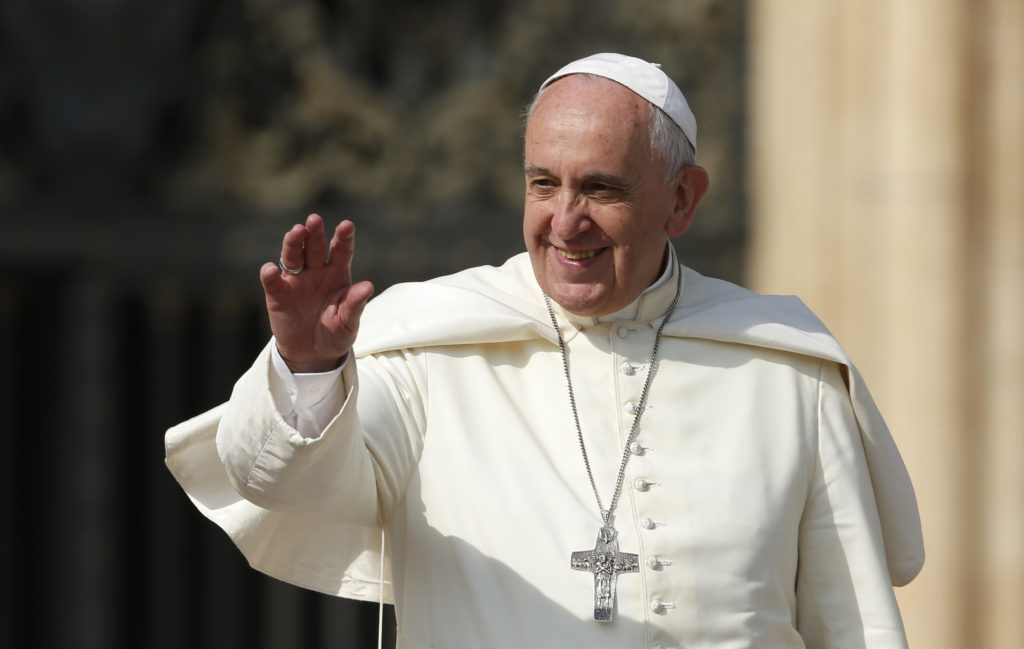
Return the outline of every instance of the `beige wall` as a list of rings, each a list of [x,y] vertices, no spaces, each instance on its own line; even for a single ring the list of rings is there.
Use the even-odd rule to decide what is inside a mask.
[[[912,648],[1019,647],[1024,634],[1024,3],[1019,0],[755,0],[750,4],[751,234],[748,283],[761,292],[798,293],[833,330],[864,373],[903,452],[919,495],[928,557],[922,576],[898,592]]]

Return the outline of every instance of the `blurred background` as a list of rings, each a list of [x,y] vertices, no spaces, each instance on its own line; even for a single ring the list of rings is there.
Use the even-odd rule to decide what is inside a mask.
[[[0,426],[10,441],[0,460],[2,647],[303,648],[373,646],[377,607],[304,592],[250,571],[226,537],[193,509],[162,464],[164,429],[222,401],[268,337],[257,269],[276,257],[281,234],[311,211],[359,225],[355,273],[380,287],[503,260],[521,249],[521,111],[541,81],[567,61],[599,51],[621,51],[661,63],[686,93],[700,125],[698,158],[713,182],[691,231],[676,242],[685,264],[761,291],[799,294],[834,331],[862,370],[893,430],[918,489],[929,557],[922,576],[898,592],[912,647],[1018,647],[1024,630],[1024,7],[1020,0],[648,0],[616,1],[176,0],[153,4],[113,0],[5,0],[0,7]]]

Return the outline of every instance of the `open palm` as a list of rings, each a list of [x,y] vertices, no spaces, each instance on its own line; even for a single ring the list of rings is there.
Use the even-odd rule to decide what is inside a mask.
[[[351,276],[351,262],[354,252],[355,225],[349,220],[342,221],[336,228],[328,246],[322,218],[314,213],[307,218],[305,225],[295,225],[283,238],[280,260],[284,267],[300,272],[286,272],[273,263],[264,264],[260,270],[270,324],[282,357],[294,373],[329,371],[335,369],[354,344],[362,311],[373,292],[372,283],[365,281],[353,284]]]

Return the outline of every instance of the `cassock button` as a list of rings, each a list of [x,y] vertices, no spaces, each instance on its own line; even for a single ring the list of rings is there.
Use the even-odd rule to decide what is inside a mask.
[[[636,414],[636,403],[632,401],[625,403],[625,410],[630,414]]]
[[[651,610],[656,613],[662,613],[665,609],[664,604],[659,600],[656,599],[651,601],[650,606]]]
[[[631,453],[635,455],[643,455],[645,448],[637,441],[632,441],[629,447]]]
[[[628,376],[632,376],[636,374],[637,368],[628,362],[624,362],[621,366],[622,373]]]
[[[656,529],[657,525],[655,521],[648,517],[641,521],[641,526],[646,529],[651,530]]]
[[[634,486],[636,490],[643,492],[647,491],[650,487],[652,483],[651,483],[644,479],[638,479],[634,482]]]
[[[627,338],[631,332],[630,328],[624,325],[620,325],[616,330],[616,334],[617,334],[619,338]]]

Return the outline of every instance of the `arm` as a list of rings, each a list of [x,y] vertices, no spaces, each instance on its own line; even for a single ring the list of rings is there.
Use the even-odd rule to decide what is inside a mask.
[[[268,510],[322,516],[335,520],[370,527],[384,521],[393,504],[399,500],[419,457],[425,426],[425,365],[421,351],[396,352],[349,361],[340,374],[345,388],[343,404],[319,435],[307,436],[285,420],[270,395],[271,349],[269,345],[250,369],[239,379],[225,408],[217,432],[217,449],[234,490],[250,502]]]
[[[373,287],[367,282],[352,284],[350,266],[354,248],[354,226],[346,220],[336,228],[329,247],[325,243],[322,219],[313,214],[304,226],[296,225],[284,237],[281,253],[282,265],[300,272],[286,272],[269,262],[259,271],[275,341],[237,382],[217,431],[217,449],[234,490],[252,503],[270,510],[319,514],[363,525],[379,522],[377,480],[402,486],[409,472],[395,468],[411,466],[405,457],[411,452],[407,440],[416,440],[421,431],[415,371],[405,360],[415,354],[401,355],[390,363],[368,363],[379,371],[368,373],[369,389],[362,406],[370,425],[364,428],[356,409],[356,395],[360,392],[353,360],[341,372],[341,384],[334,384],[327,408],[322,403],[319,416],[294,411],[286,392],[291,373],[330,372],[349,353],[358,329],[359,320]],[[381,442],[367,443],[367,435],[398,438],[398,443],[382,445],[391,455],[368,452],[368,446],[381,447]],[[402,385],[411,398],[397,400],[394,385]],[[285,367],[273,368],[273,351],[277,351]],[[326,426],[311,422],[309,418],[329,422]]]
[[[814,476],[799,532],[799,562],[797,584],[797,627],[809,649],[872,649],[906,648],[906,641],[898,608],[888,574],[877,511],[859,430],[845,385],[836,364],[825,362],[819,382],[818,415],[818,453],[815,459]]]

